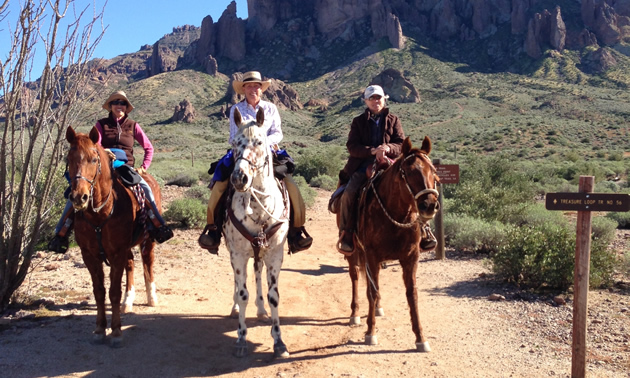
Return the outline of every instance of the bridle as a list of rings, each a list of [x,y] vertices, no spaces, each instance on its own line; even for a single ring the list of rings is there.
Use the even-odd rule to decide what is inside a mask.
[[[399,169],[398,171],[401,176],[410,195],[413,197],[415,206],[415,211],[419,216],[414,221],[407,223],[402,223],[397,221],[389,214],[376,190],[374,183],[375,180],[371,180],[369,185],[371,188],[381,208],[388,219],[398,227],[407,228],[413,228],[418,223],[425,224],[431,219],[426,219],[420,216],[420,210],[417,202],[418,198],[426,194],[433,194],[437,197],[439,196],[439,192],[434,189],[423,189],[415,193],[408,182],[407,175],[403,168],[403,163],[411,158],[416,157],[416,154],[411,154],[403,159],[400,163]],[[427,182],[426,177],[423,176],[425,183],[425,188],[429,187]],[[428,155],[421,153],[422,157],[428,160]],[[433,165],[429,162],[431,169],[435,172]]]
[[[93,193],[96,180],[98,176],[101,172],[101,162],[100,155],[95,147],[91,149],[91,150],[96,152],[98,163],[97,170],[92,180],[89,179],[82,175],[81,174],[81,170],[78,170],[77,174],[72,179],[72,181],[79,180],[83,180],[87,181],[90,185],[90,203],[92,208],[95,213],[98,213],[108,202],[111,195],[111,187],[106,199],[103,204],[97,207],[94,207],[94,198]]]

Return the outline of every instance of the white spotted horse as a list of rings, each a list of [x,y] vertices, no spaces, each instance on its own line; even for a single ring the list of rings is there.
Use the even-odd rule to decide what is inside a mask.
[[[405,139],[402,146],[402,154],[386,169],[380,172],[368,182],[359,200],[357,226],[355,236],[355,252],[347,257],[352,285],[352,295],[350,324],[356,325],[360,323],[358,312],[358,272],[364,274],[368,280],[367,291],[369,307],[367,321],[368,328],[365,337],[365,343],[369,345],[378,344],[374,317],[384,315],[380,305],[379,274],[383,262],[398,260],[402,267],[403,278],[411,319],[412,329],[416,337],[416,349],[421,352],[430,352],[430,346],[423,333],[419,318],[416,275],[420,251],[419,243],[423,235],[424,226],[434,217],[439,209],[438,194],[435,186],[439,179],[428,156],[431,150],[431,140],[426,136],[420,148],[413,148],[409,138]]]
[[[153,275],[154,249],[155,241],[147,234],[144,222],[142,208],[131,189],[125,187],[112,171],[109,155],[97,142],[99,138],[98,131],[94,126],[89,134],[77,133],[70,126],[65,134],[70,146],[67,157],[68,169],[71,180],[71,190],[69,197],[76,212],[75,221],[75,238],[81,250],[83,260],[90,273],[97,308],[96,325],[94,332],[94,341],[101,342],[105,340],[107,325],[105,301],[105,282],[103,264],[110,265],[110,279],[109,298],[111,306],[111,346],[120,346],[122,342],[121,317],[121,286],[123,273],[127,272],[127,289],[125,293],[123,312],[131,311],[135,294],[133,272],[134,265],[132,247],[140,244],[148,304],[154,307],[157,303],[156,288]],[[149,175],[144,173],[143,177],[152,188],[158,208],[160,208],[161,197],[158,183]]]
[[[267,298],[271,312],[271,332],[274,342],[274,357],[285,358],[289,356],[286,345],[282,342],[278,309],[279,303],[279,276],[283,260],[283,251],[289,227],[289,208],[288,197],[283,191],[278,180],[274,177],[272,153],[267,142],[266,133],[262,127],[264,120],[264,113],[262,109],[257,112],[255,121],[243,122],[239,110],[235,109],[234,120],[239,129],[235,138],[234,149],[235,166],[230,178],[234,190],[228,200],[227,215],[223,228],[234,274],[235,290],[234,296],[235,306],[238,305],[238,337],[233,355],[240,357],[247,355],[247,345],[246,308],[250,295],[246,285],[248,260],[253,257],[257,288],[256,303],[259,318],[266,317],[262,293],[261,271],[264,264],[266,268],[268,289]]]

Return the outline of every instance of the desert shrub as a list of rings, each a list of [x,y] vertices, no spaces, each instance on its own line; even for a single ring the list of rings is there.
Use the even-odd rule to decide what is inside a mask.
[[[569,226],[569,222],[567,218],[565,218],[562,212],[547,210],[543,204],[537,203],[530,204],[525,207],[522,212],[507,215],[505,221],[516,226],[531,225],[529,226],[541,225],[550,222],[555,224]]]
[[[294,179],[301,193],[307,208],[311,207],[315,203],[315,199],[318,193],[308,185],[304,177],[300,176],[293,176]]]
[[[444,217],[444,223],[445,243],[457,250],[487,253],[494,252],[498,249],[504,238],[508,227],[496,221],[490,222],[462,214],[446,214]]]
[[[185,198],[175,200],[170,204],[168,210],[162,215],[166,221],[179,223],[188,228],[197,227],[203,227],[206,223],[206,204],[197,199]]]
[[[174,185],[184,187],[191,187],[197,184],[199,179],[197,175],[189,173],[180,173],[174,177],[167,180],[166,185]]]
[[[593,219],[592,224],[592,235],[589,278],[589,286],[595,288],[609,287],[614,283],[613,276],[618,262],[614,251],[607,247],[614,241],[617,223],[613,220],[603,217],[598,217]]]
[[[299,154],[295,156],[296,166],[295,173],[303,177],[308,183],[314,178],[321,175],[326,175],[332,177],[338,177],[338,173],[344,166],[347,155],[346,150],[339,146],[326,147],[322,147],[318,149],[307,149],[301,150]]]
[[[617,223],[618,228],[625,229],[630,229],[630,212],[611,212],[606,214],[607,218],[611,219]]]
[[[617,226],[617,222],[609,218],[603,217],[594,217],[592,220],[592,234],[593,240],[599,240],[606,246],[613,242],[615,237],[615,233]]]
[[[331,191],[334,191],[337,187],[337,183],[338,179],[336,178],[331,177],[327,175],[318,175],[311,180],[310,185],[310,186],[319,188]]]
[[[575,249],[575,232],[565,226],[552,223],[547,223],[542,225],[517,227],[509,229],[503,242],[497,252],[491,255],[492,269],[500,277],[509,281],[530,287],[548,287],[566,290],[572,284]]]
[[[444,191],[445,197],[453,199],[450,210],[455,213],[465,214],[491,222],[495,220],[502,222],[509,216],[523,211],[527,205],[533,203],[534,195],[534,189],[529,178],[521,171],[514,168],[515,162],[506,156],[495,156],[491,157],[471,156],[466,163],[460,170],[460,184],[446,186]]]
[[[197,185],[192,187],[185,192],[185,197],[200,200],[206,204],[209,199],[211,190],[205,185]]]

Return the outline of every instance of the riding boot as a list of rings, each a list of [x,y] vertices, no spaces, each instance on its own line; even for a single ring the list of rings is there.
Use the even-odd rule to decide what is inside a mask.
[[[349,256],[353,254],[355,249],[354,244],[354,232],[351,230],[342,230],[338,241],[336,246],[338,251],[346,256]]]
[[[60,222],[61,227],[57,227],[59,228],[55,235],[49,242],[47,246],[47,250],[57,253],[66,253],[69,247],[69,237],[71,234],[73,227],[74,212],[69,210],[72,208],[67,206],[64,210],[64,214],[62,214],[62,219]]]
[[[156,241],[161,244],[170,239],[174,236],[172,231],[165,223],[164,219],[160,215],[155,204],[148,201],[151,205],[151,209],[147,209],[147,213],[153,227],[149,231],[150,236]]]
[[[289,248],[289,254],[297,253],[297,252],[305,250],[311,247],[313,240],[313,238],[309,235],[304,226],[300,227],[296,227],[291,225],[287,236]]]
[[[200,247],[207,250],[212,254],[218,255],[218,250],[220,245],[221,239],[221,232],[215,224],[207,224],[202,233],[198,239],[198,243]]]
[[[437,240],[433,233],[432,232],[430,226],[427,224],[423,226],[423,228],[424,234],[420,242],[420,250],[423,252],[427,252],[433,250],[437,245]]]

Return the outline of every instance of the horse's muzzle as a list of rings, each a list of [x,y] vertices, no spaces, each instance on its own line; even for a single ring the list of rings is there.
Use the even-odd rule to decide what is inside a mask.
[[[434,217],[440,209],[440,204],[438,200],[437,196],[433,195],[434,194],[430,194],[423,200],[418,203],[418,208],[420,212],[421,217],[428,221]]]
[[[82,211],[86,209],[88,205],[89,195],[90,194],[85,193],[81,193],[72,191],[69,196],[69,199],[71,202],[75,211]]]
[[[239,171],[235,170],[230,177],[230,180],[232,184],[236,190],[242,192],[247,190],[250,184],[251,184],[248,176],[241,171]]]

